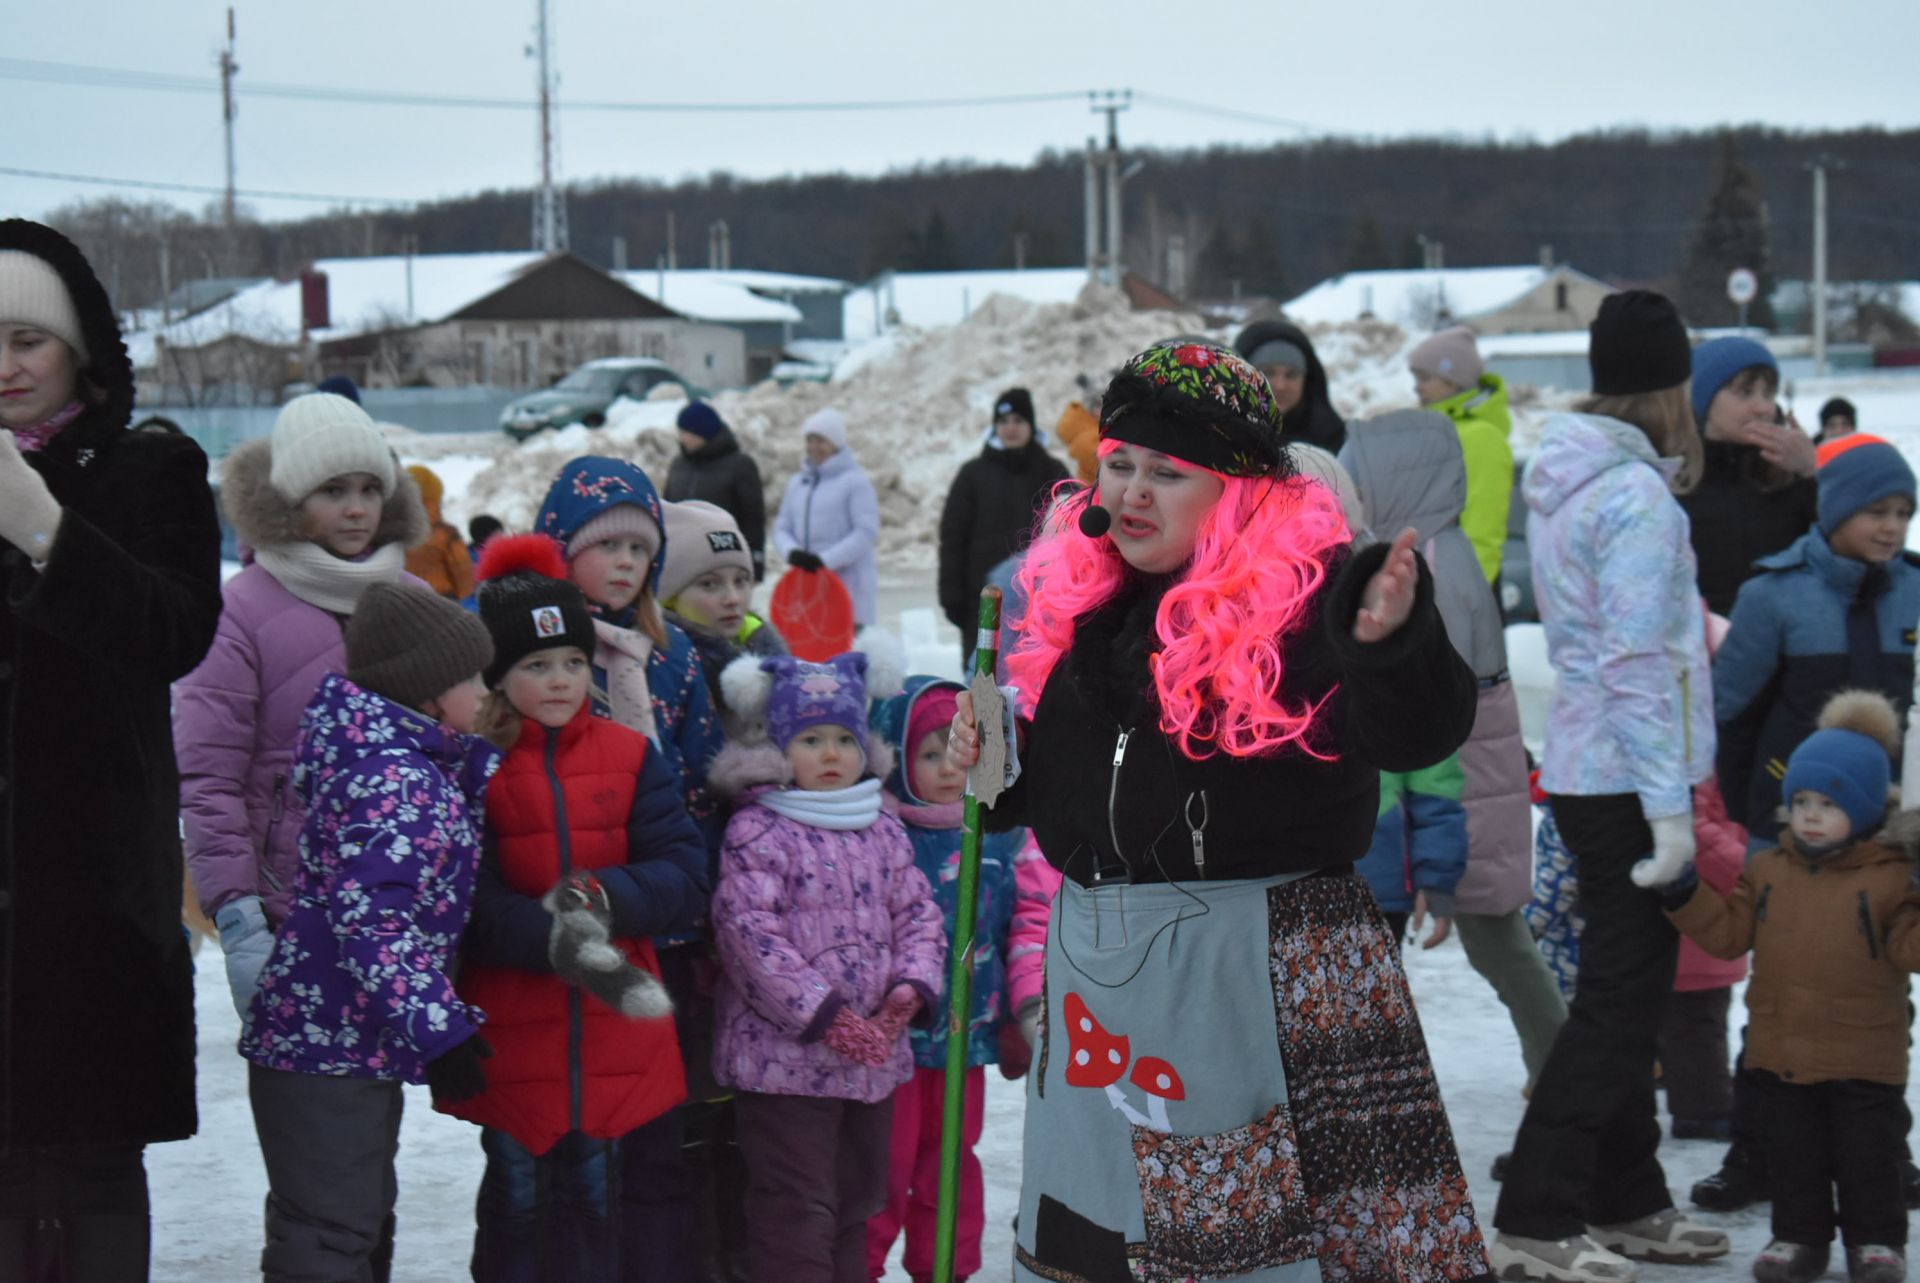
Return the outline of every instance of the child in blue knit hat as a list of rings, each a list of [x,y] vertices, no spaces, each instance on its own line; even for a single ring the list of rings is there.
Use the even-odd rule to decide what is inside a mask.
[[[1764,1283],[1806,1283],[1823,1275],[1836,1227],[1845,1243],[1849,1279],[1856,1283],[1904,1281],[1907,1220],[1902,1178],[1908,1048],[1908,973],[1920,969],[1920,889],[1914,856],[1920,844],[1920,816],[1910,811],[1890,818],[1891,755],[1899,745],[1899,717],[1890,702],[1874,692],[1846,691],[1829,700],[1815,729],[1788,759],[1779,795],[1786,804],[1789,824],[1778,846],[1754,855],[1729,896],[1700,883],[1668,894],[1669,914],[1677,928],[1721,959],[1753,951],[1745,1067],[1762,1098],[1763,1139],[1772,1198],[1772,1241],[1754,1262],[1754,1276]]]

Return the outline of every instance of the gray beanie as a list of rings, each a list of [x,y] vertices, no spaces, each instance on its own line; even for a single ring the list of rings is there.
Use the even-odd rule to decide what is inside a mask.
[[[477,617],[425,587],[406,583],[379,583],[365,590],[344,631],[347,678],[361,688],[416,709],[467,679],[481,674],[491,663],[494,645],[488,629]]]

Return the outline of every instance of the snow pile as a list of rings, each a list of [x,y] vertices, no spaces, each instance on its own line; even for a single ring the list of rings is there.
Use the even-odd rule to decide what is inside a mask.
[[[881,508],[880,560],[888,577],[923,575],[936,564],[938,516],[954,474],[982,445],[997,394],[1019,384],[1031,390],[1045,436],[1070,399],[1097,397],[1111,373],[1125,358],[1157,341],[1182,334],[1228,343],[1231,332],[1209,331],[1197,314],[1131,310],[1119,293],[1089,286],[1073,303],[1036,303],[1005,295],[989,296],[961,324],[927,330],[900,329],[857,349],[841,362],[831,383],[763,384],[717,395],[712,402],[762,470],[771,510],[802,463],[802,423],[829,404],[847,415],[850,448],[874,482]],[[527,528],[550,480],[565,460],[587,452],[631,458],[660,483],[678,448],[673,426],[680,402],[651,399],[644,403],[615,402],[602,429],[572,428],[536,436],[523,445],[493,444],[476,464],[460,469],[465,486],[448,485],[450,520],[489,511],[514,528]],[[1311,336],[1329,369],[1336,407],[1347,417],[1363,417],[1414,403],[1404,358],[1413,341],[1397,326],[1374,321],[1313,328]],[[1529,389],[1516,389],[1516,449],[1537,436],[1540,399]]]

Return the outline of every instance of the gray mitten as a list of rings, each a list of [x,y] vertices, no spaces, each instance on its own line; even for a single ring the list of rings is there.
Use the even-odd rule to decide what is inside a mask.
[[[568,983],[577,986],[630,1019],[652,1019],[672,1013],[672,1002],[657,977],[632,963],[612,941],[612,917],[610,901],[602,884],[592,874],[576,873],[565,878],[543,897],[542,904],[553,916],[547,953],[556,973]]]

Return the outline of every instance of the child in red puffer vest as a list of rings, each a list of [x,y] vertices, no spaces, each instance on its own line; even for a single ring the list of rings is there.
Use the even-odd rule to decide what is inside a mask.
[[[495,661],[484,675],[492,691],[481,725],[508,754],[488,794],[485,843],[471,924],[463,941],[458,994],[489,1013],[486,1091],[444,1109],[481,1125],[487,1163],[479,1195],[473,1269],[477,1280],[610,1280],[643,1247],[613,1214],[620,1139],[679,1104],[686,1092],[675,1028],[649,936],[693,927],[707,907],[706,845],[685,807],[678,777],[642,734],[593,714],[588,704],[595,630],[584,596],[570,583],[558,544],[538,534],[490,541],[480,566],[479,609],[494,640]]]

